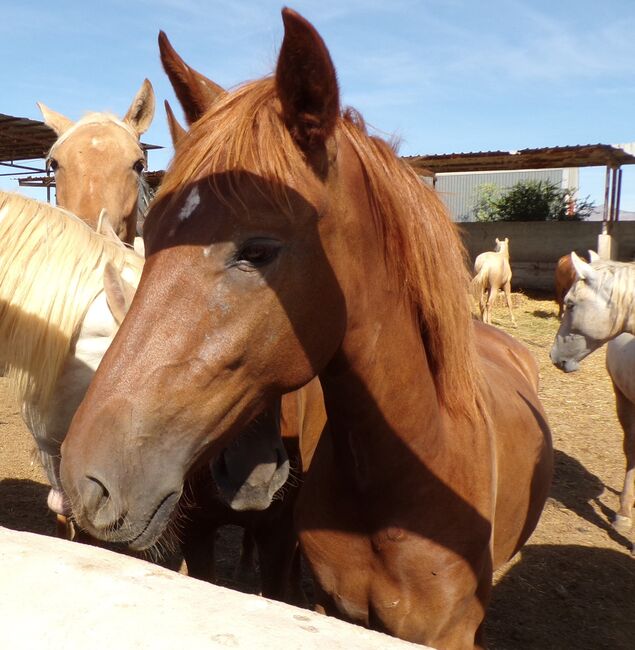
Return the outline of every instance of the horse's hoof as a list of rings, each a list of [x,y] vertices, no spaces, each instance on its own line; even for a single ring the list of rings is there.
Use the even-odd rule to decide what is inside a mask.
[[[623,534],[631,531],[632,525],[632,518],[617,514],[616,514],[614,519],[612,523],[613,528],[617,531]]]

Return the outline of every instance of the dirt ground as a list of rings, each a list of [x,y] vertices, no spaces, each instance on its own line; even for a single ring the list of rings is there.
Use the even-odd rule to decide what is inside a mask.
[[[537,529],[520,554],[497,574],[487,626],[489,646],[495,650],[536,649],[635,649],[635,557],[631,556],[632,540],[615,532],[609,523],[616,508],[624,474],[621,429],[616,419],[611,386],[604,367],[604,350],[599,351],[583,362],[581,371],[566,376],[551,365],[548,354],[557,326],[555,304],[550,300],[513,294],[518,328],[509,327],[509,317],[500,304],[495,310],[494,322],[527,344],[541,363],[541,395],[553,432],[556,470],[551,494]],[[32,453],[33,443],[8,392],[6,381],[0,377],[0,526],[50,535],[54,533],[53,521],[46,508],[47,489],[42,471]],[[219,557],[222,582],[249,590],[253,588],[253,579],[235,581],[230,578],[237,555],[238,535],[233,530],[223,537]]]

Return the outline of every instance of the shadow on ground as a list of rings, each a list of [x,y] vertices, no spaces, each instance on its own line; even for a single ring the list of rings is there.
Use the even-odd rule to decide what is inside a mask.
[[[1,479],[0,484],[0,525],[9,528],[16,530],[49,535],[55,535],[55,521],[53,515],[47,507],[48,486],[31,480],[23,479]]]
[[[594,474],[588,471],[579,461],[559,450],[555,449],[554,454],[555,468],[550,497],[585,520],[590,524],[605,531],[609,537],[626,549],[631,551],[632,545],[630,540],[616,531],[611,524],[615,513],[598,499],[605,492],[605,487],[601,480]],[[592,503],[596,504],[602,512],[602,516],[593,508]]]
[[[520,560],[494,588],[487,624],[488,647],[492,650],[597,650],[603,648],[614,650],[629,650],[635,646],[635,560],[628,555],[617,551],[572,545],[530,545],[523,549]],[[589,613],[589,602],[594,602],[593,611]]]

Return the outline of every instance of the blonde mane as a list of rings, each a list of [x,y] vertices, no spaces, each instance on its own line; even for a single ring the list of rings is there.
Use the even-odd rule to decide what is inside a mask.
[[[44,410],[68,356],[71,352],[89,306],[103,289],[103,271],[108,261],[119,271],[128,266],[140,275],[144,261],[132,251],[96,233],[71,213],[19,195],[0,192],[0,364],[5,367],[17,390],[18,399]]]
[[[377,230],[383,241],[387,263],[408,295],[421,331],[440,402],[453,414],[475,418],[479,411],[479,377],[469,299],[469,280],[465,252],[457,232],[436,192],[421,181],[411,168],[398,158],[392,146],[379,138],[368,136],[363,121],[355,111],[347,110],[338,119],[336,129],[352,146],[361,164]],[[157,210],[147,227],[151,229],[169,212],[168,208],[193,181],[206,177],[221,200],[226,190],[214,185],[219,174],[225,172],[236,192],[230,198],[240,201],[240,174],[245,171],[271,182],[271,199],[277,209],[288,211],[290,203],[286,188],[297,184],[298,174],[303,173],[307,177],[311,173],[281,118],[281,109],[272,77],[268,77],[242,86],[220,98],[202,118],[194,124],[187,137],[187,145],[179,148],[157,197],[156,205],[165,205],[164,210]]]
[[[592,263],[592,268],[599,272],[597,292],[607,292],[613,314],[616,322],[623,322],[631,317],[634,307],[635,285],[635,264],[615,261],[599,261]]]

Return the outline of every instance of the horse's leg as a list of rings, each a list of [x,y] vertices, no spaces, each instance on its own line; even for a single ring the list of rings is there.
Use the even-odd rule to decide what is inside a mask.
[[[505,297],[507,305],[513,325],[516,326],[516,322],[513,313],[512,309],[511,292],[511,282],[508,280],[504,285],[504,289]]]
[[[479,308],[481,320],[485,323],[486,296],[486,288],[481,286],[479,292]]]
[[[498,288],[490,285],[486,307],[486,319],[483,321],[491,325],[491,314],[492,310],[496,297],[498,293]]]
[[[624,433],[623,447],[626,460],[626,470],[623,488],[620,497],[620,506],[615,516],[613,527],[621,533],[627,533],[632,528],[632,508],[635,501],[635,405],[614,385],[617,415]]]
[[[254,556],[255,540],[252,532],[245,528],[243,531],[243,535],[240,556],[238,564],[234,572],[233,577],[235,582],[243,584],[249,581],[249,576],[254,573]]]
[[[299,580],[300,576],[294,569],[298,543],[293,523],[293,509],[290,506],[280,519],[270,522],[254,531],[254,536],[258,550],[262,590],[262,596],[287,602],[291,604],[304,604],[300,584],[290,584],[291,578]]]
[[[182,552],[187,568],[188,576],[214,583],[216,579],[215,568],[215,556],[216,526],[199,521],[200,522],[188,522],[184,527],[182,535]]]

